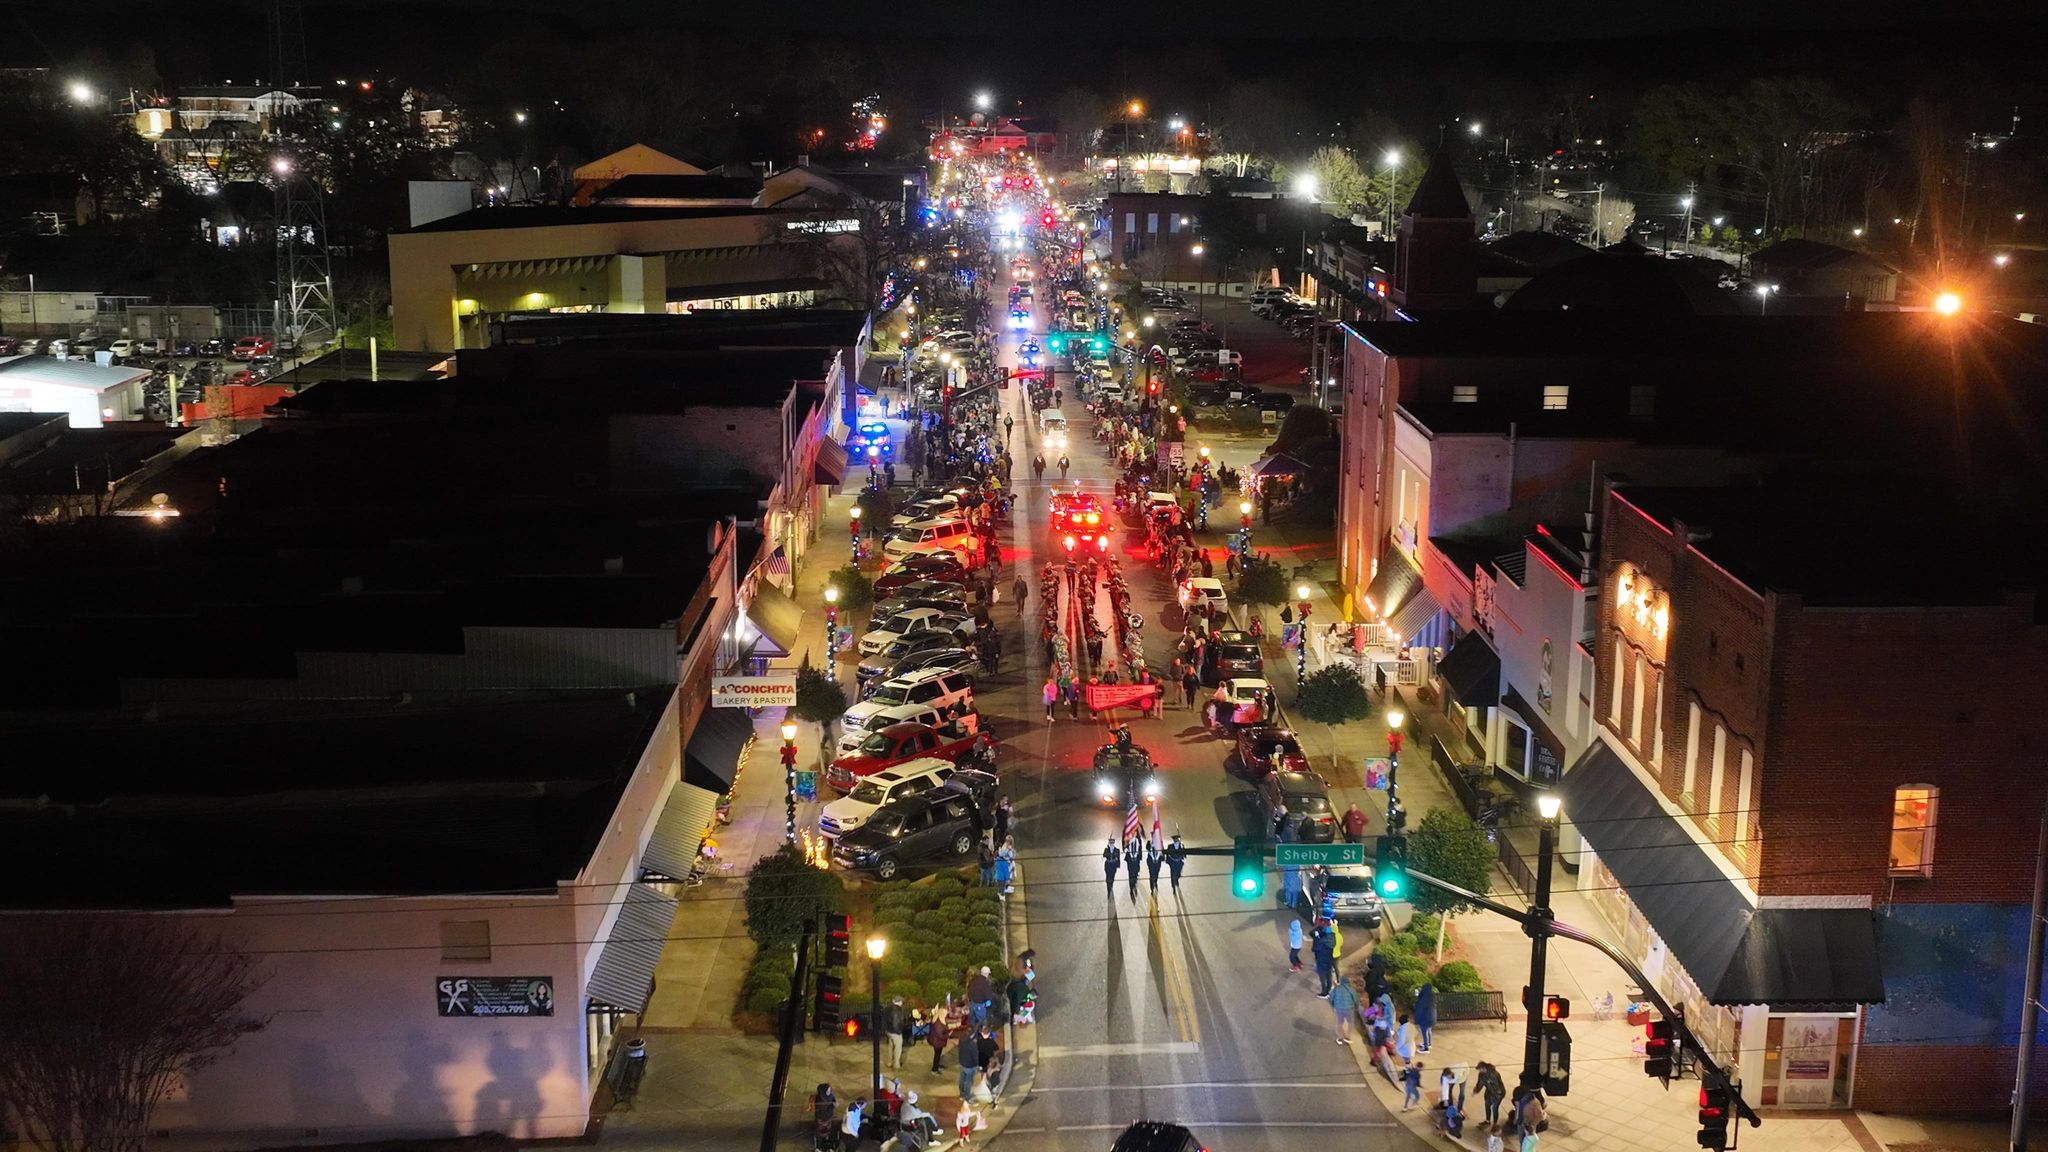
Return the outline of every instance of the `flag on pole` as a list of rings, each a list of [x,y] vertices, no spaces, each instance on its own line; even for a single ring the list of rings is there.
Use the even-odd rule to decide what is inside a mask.
[[[1152,844],[1156,850],[1163,852],[1164,845],[1158,800],[1155,798],[1151,803],[1153,814],[1151,830]]]
[[[1142,826],[1142,822],[1138,805],[1134,802],[1128,811],[1125,823],[1123,838],[1128,841],[1138,836]]]

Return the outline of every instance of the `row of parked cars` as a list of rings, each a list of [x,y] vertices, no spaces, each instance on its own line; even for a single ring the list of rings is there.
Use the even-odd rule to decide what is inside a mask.
[[[223,357],[238,361],[297,356],[299,349],[295,341],[287,339],[277,341],[261,336],[242,337],[231,344],[221,339],[117,338],[105,340],[89,332],[75,337],[43,338],[0,336],[0,355],[46,355],[61,359],[92,360],[100,350],[109,353],[114,363],[148,362],[158,357]]]

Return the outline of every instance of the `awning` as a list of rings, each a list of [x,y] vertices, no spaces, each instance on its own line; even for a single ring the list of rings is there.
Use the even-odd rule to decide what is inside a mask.
[[[812,483],[836,486],[842,483],[848,466],[849,455],[845,445],[834,439],[827,438],[821,441],[814,462]]]
[[[642,872],[680,881],[688,876],[702,847],[703,839],[715,815],[720,793],[683,782],[677,782],[657,819],[649,841],[641,855]]]
[[[652,991],[654,974],[674,921],[678,901],[651,887],[636,884],[628,888],[585,990],[593,1005],[636,1014],[644,1010]]]
[[[754,654],[781,657],[791,655],[796,649],[803,612],[790,596],[766,582],[757,582],[756,591],[747,609],[747,618],[759,632],[753,647]]]
[[[1310,471],[1309,466],[1292,456],[1282,452],[1261,458],[1245,469],[1249,474],[1260,477],[1282,477],[1307,475]]]
[[[1755,909],[1735,882],[1685,830],[1660,797],[1605,741],[1597,741],[1563,777],[1565,813],[1711,1003],[1783,1006],[1882,1002],[1884,993],[1870,909]]]
[[[1423,579],[1420,571],[1390,539],[1383,546],[1378,568],[1366,592],[1369,614],[1373,619],[1387,619],[1404,606],[1413,595],[1423,587]]]
[[[707,707],[700,716],[685,748],[683,782],[722,795],[731,789],[741,754],[755,735],[752,722],[745,709]]]
[[[1414,640],[1442,610],[1440,604],[1426,588],[1418,588],[1402,607],[1394,613],[1388,624],[1395,636],[1404,644]]]
[[[1475,630],[1458,639],[1437,667],[1438,675],[1443,678],[1459,704],[1469,707],[1490,708],[1498,704],[1500,697],[1500,660],[1484,637]]]

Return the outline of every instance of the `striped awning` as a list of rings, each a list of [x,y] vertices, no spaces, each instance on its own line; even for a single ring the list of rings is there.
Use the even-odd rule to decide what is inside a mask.
[[[720,794],[679,780],[672,790],[657,819],[649,841],[641,855],[642,873],[678,880],[688,876],[702,847],[704,838],[715,816]]]
[[[1412,642],[1442,610],[1440,604],[1426,588],[1417,588],[1407,602],[1387,620],[1391,631],[1404,644]]]
[[[678,901],[645,884],[628,887],[611,931],[602,948],[585,991],[591,1006],[636,1013],[644,1011],[653,989],[653,976],[673,925]]]

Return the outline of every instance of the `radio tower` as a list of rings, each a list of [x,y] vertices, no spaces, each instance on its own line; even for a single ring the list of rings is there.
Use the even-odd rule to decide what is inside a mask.
[[[275,338],[293,340],[302,351],[330,342],[336,334],[333,286],[322,197],[318,184],[282,154],[273,161],[275,205],[274,209],[277,294],[274,315]],[[272,0],[269,16],[273,79],[272,90],[286,92],[305,83],[307,69],[302,7],[299,0]],[[280,106],[269,109],[269,129],[273,138],[285,134],[288,109]]]

